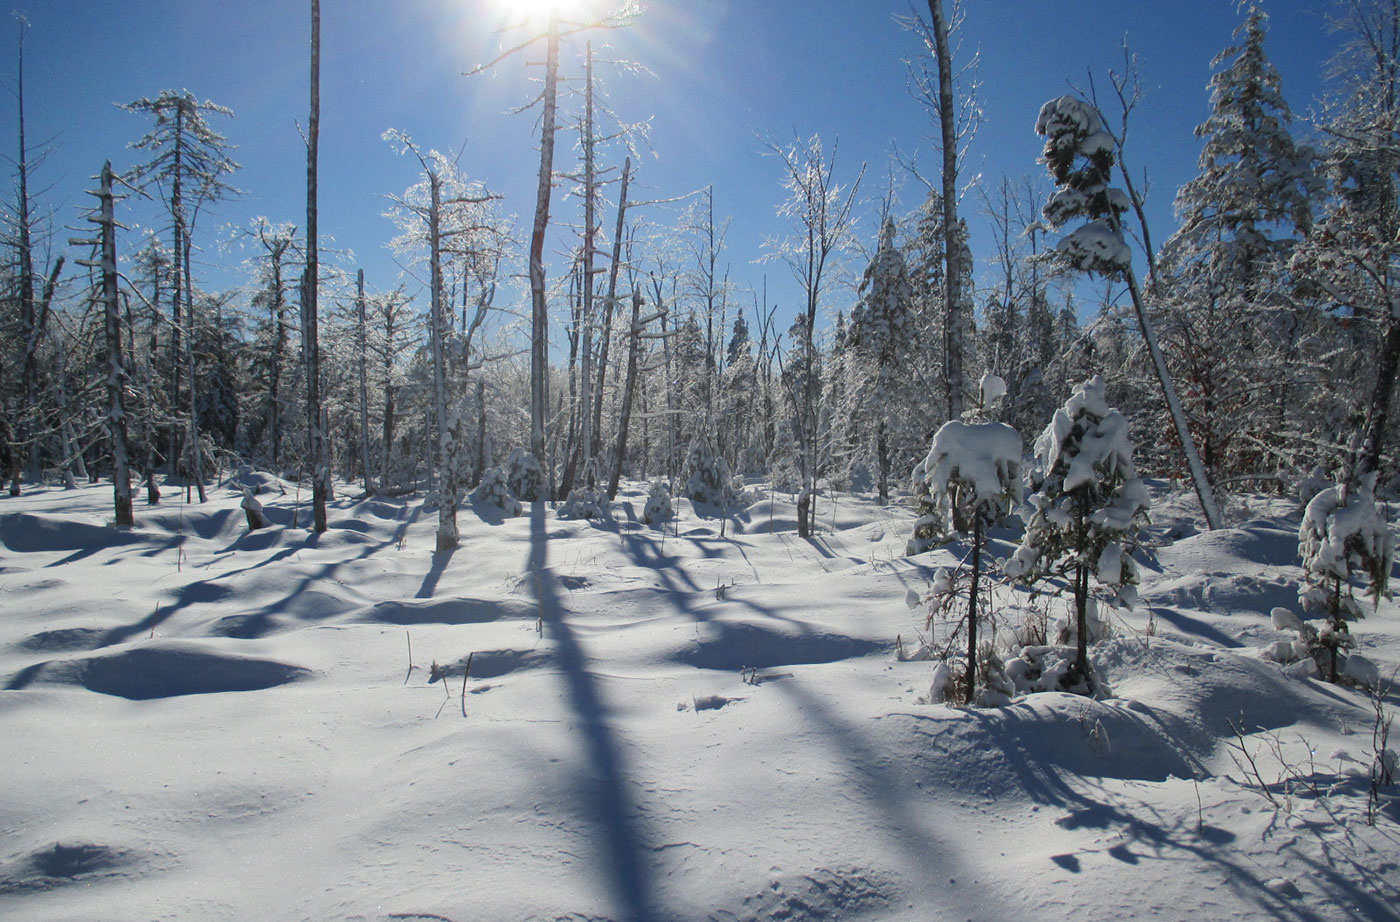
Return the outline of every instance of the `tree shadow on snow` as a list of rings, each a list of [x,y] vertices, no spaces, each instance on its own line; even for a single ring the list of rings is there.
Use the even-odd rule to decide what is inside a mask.
[[[619,748],[593,674],[589,671],[586,657],[568,623],[549,569],[545,503],[533,502],[530,513],[530,544],[528,568],[542,624],[556,644],[556,657],[569,691],[569,701],[579,728],[583,731],[589,770],[583,782],[593,795],[587,800],[600,841],[606,879],[619,905],[620,919],[630,922],[652,922],[660,918],[652,903],[655,894],[645,858],[637,808],[628,791]]]
[[[122,643],[144,633],[149,633],[186,608],[220,599],[234,593],[231,582],[236,577],[255,571],[291,557],[303,549],[316,547],[317,535],[309,534],[305,541],[284,548],[264,559],[239,569],[224,571],[209,579],[189,583],[180,588],[171,604],[158,606],[151,614],[132,624],[111,628],[96,646],[103,647]],[[333,578],[342,566],[368,558],[390,546],[399,546],[408,528],[418,517],[421,507],[415,507],[390,538],[380,543],[368,545],[352,557],[322,565],[302,580],[286,595],[253,612],[238,616],[240,637],[259,637],[271,630],[271,617],[286,612],[295,599],[325,580]]]

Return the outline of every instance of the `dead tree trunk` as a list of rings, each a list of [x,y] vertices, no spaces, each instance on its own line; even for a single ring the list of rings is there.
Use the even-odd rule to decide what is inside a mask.
[[[327,530],[327,499],[329,491],[329,467],[322,424],[319,372],[318,301],[319,281],[317,203],[318,199],[319,89],[320,54],[320,0],[311,0],[310,97],[307,137],[307,232],[305,281],[303,291],[303,319],[306,359],[308,434],[312,468],[313,528],[317,534]]]
[[[600,439],[605,377],[608,366],[613,314],[616,304],[618,275],[620,264],[631,169],[629,156],[624,161],[610,267],[607,294],[604,306],[604,317],[599,344],[598,368],[596,380],[592,430],[595,440],[591,453],[596,455],[599,449],[596,441]]]
[[[640,291],[634,291],[632,297],[632,312],[629,330],[627,370],[618,421],[618,431],[611,468],[608,490],[609,501],[615,499],[618,491],[622,469],[626,455],[626,446],[632,405],[636,389],[642,326],[640,312],[642,299]]]
[[[100,264],[102,279],[102,300],[105,311],[105,330],[108,359],[107,393],[108,399],[108,427],[112,450],[115,523],[117,527],[130,527],[134,525],[127,443],[127,416],[124,400],[127,375],[123,362],[121,327],[119,308],[112,163],[108,160],[103,167],[99,192]]]
[[[942,0],[928,0],[934,34],[938,82],[938,112],[941,134],[942,158],[942,197],[947,325],[945,333],[945,367],[948,383],[947,416],[952,420],[961,419],[965,387],[963,361],[963,320],[961,316],[962,280],[962,243],[957,211],[958,148],[952,65],[948,39],[949,27]]]
[[[364,273],[362,269],[357,271],[356,313],[357,327],[357,359],[360,427],[360,449],[365,495],[374,495],[375,489],[371,469],[369,441],[368,388],[368,349]]]
[[[529,277],[531,292],[531,452],[542,461],[546,457],[545,418],[548,411],[547,397],[548,349],[548,315],[544,258],[544,240],[548,224],[553,176],[553,159],[556,124],[559,41],[558,10],[550,10],[547,46],[540,149],[540,161],[535,214],[532,229],[529,259]]]

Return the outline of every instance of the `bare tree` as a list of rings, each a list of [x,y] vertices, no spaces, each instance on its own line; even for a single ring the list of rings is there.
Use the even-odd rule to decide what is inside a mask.
[[[87,219],[99,225],[98,258],[96,264],[101,276],[101,299],[104,309],[108,370],[106,385],[108,405],[107,420],[113,463],[114,519],[117,527],[130,527],[134,525],[127,443],[127,416],[124,399],[128,376],[123,362],[117,267],[114,180],[111,163],[106,161],[101,174],[99,190],[95,193],[99,200],[97,216]]]
[[[445,551],[458,546],[456,517],[464,436],[462,412],[465,396],[453,401],[448,394],[447,377],[450,322],[444,278],[444,260],[452,256],[463,257],[467,273],[474,267],[481,285],[476,311],[464,331],[466,341],[461,347],[462,358],[468,363],[471,337],[484,321],[494,293],[494,271],[499,258],[497,241],[505,236],[498,219],[484,206],[498,198],[478,183],[467,182],[453,161],[436,151],[421,151],[405,134],[389,131],[384,136],[419,161],[424,179],[394,200],[395,207],[390,213],[403,232],[392,245],[409,257],[427,262],[430,305],[429,327],[432,362],[434,418],[438,437],[439,463],[439,522],[436,549]]]
[[[144,191],[155,189],[171,218],[171,359],[170,406],[173,414],[179,405],[182,359],[193,383],[192,350],[182,347],[183,329],[194,330],[188,315],[193,287],[190,263],[195,222],[201,204],[236,193],[225,178],[239,167],[230,157],[228,142],[205,121],[205,114],[233,115],[229,109],[209,101],[199,102],[190,92],[166,90],[154,98],[143,98],[122,106],[126,111],[150,115],[155,121],[152,130],[130,146],[150,153],[151,158],[131,171],[129,180]],[[188,423],[187,447],[193,460],[198,458],[197,419]],[[179,426],[172,426],[169,432],[171,473],[179,455]],[[203,483],[196,478],[203,498]]]
[[[795,422],[802,487],[798,499],[798,536],[810,537],[812,529],[811,510],[816,488],[817,444],[818,434],[816,320],[832,259],[837,258],[851,246],[855,222],[853,210],[865,165],[850,186],[841,186],[835,179],[836,147],[828,157],[818,136],[784,146],[770,139],[768,149],[782,160],[786,174],[783,184],[789,196],[779,208],[779,214],[795,223],[795,236],[765,243],[772,257],[786,263],[804,293],[803,318],[807,332],[803,345],[806,352],[803,363],[808,373],[801,377],[800,393],[794,394]]]
[[[969,87],[969,92],[959,97],[950,38],[955,35],[962,20],[961,5],[954,1],[950,14],[942,0],[928,0],[930,22],[914,14],[904,22],[919,36],[936,67],[932,75],[923,62],[911,66],[911,82],[915,97],[926,106],[938,124],[941,155],[941,190],[945,301],[947,320],[945,328],[944,359],[947,384],[947,418],[960,419],[968,390],[964,366],[965,332],[970,318],[962,316],[966,300],[964,289],[971,284],[971,269],[966,227],[958,217],[960,160],[977,126],[979,114],[975,98],[975,80]]]
[[[549,222],[554,175],[554,157],[555,135],[558,125],[559,50],[561,38],[600,28],[615,28],[630,22],[640,9],[634,2],[627,2],[611,15],[587,22],[561,20],[557,6],[550,7],[546,27],[469,72],[472,76],[487,71],[503,60],[543,42],[546,48],[542,92],[526,108],[541,105],[540,159],[535,211],[531,227],[528,274],[531,293],[530,381],[530,449],[537,459],[546,457],[546,418],[548,411],[548,311],[544,245]]]

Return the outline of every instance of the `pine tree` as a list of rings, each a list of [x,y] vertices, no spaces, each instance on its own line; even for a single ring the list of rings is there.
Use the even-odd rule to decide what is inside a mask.
[[[1355,433],[1343,478],[1354,485],[1367,473],[1381,470],[1387,440],[1392,438],[1390,416],[1400,369],[1400,149],[1394,142],[1400,131],[1400,0],[1357,0],[1336,25],[1345,38],[1345,45],[1332,62],[1338,90],[1329,107],[1325,124],[1328,142],[1323,165],[1331,193],[1311,236],[1299,246],[1289,268],[1334,303],[1336,339],[1351,352],[1364,351],[1374,356],[1370,362],[1353,363],[1360,373],[1344,384],[1344,393],[1368,394],[1364,407],[1354,398],[1343,400],[1365,418]]]
[[[912,390],[907,378],[909,355],[908,351],[913,291],[903,254],[895,242],[895,222],[887,217],[882,227],[876,252],[866,269],[859,289],[860,299],[853,311],[846,341],[866,362],[872,373],[862,379],[852,401],[857,419],[874,420],[879,502],[883,505],[889,502],[889,482],[892,463],[891,434],[901,419],[908,418],[907,408],[901,398]]]
[[[1321,491],[1308,503],[1299,532],[1299,553],[1303,563],[1305,581],[1298,595],[1305,610],[1323,615],[1328,622],[1316,637],[1316,644],[1326,652],[1329,681],[1337,682],[1343,654],[1354,645],[1347,622],[1362,619],[1366,613],[1355,597],[1355,577],[1361,575],[1375,605],[1386,594],[1395,553],[1395,539],[1386,520],[1377,507],[1374,494],[1376,475],[1371,471],[1355,485],[1338,484]]]
[[[915,471],[925,481],[939,521],[932,523],[946,533],[956,531],[968,534],[972,544],[969,571],[968,609],[965,622],[967,641],[963,699],[970,704],[976,700],[979,654],[978,611],[985,529],[1007,513],[1011,504],[1021,499],[1022,439],[1009,425],[997,422],[968,423],[956,420],[945,423],[934,435],[928,454]],[[944,600],[933,598],[935,606]]]
[[[1291,333],[1295,327],[1289,300],[1281,289],[1282,265],[1296,243],[1311,227],[1311,197],[1316,191],[1312,149],[1295,144],[1290,132],[1291,112],[1281,90],[1281,78],[1264,50],[1268,16],[1252,5],[1235,33],[1237,43],[1223,50],[1211,65],[1219,70],[1210,80],[1212,113],[1195,131],[1204,140],[1198,175],[1180,189],[1175,203],[1183,224],[1164,246],[1160,263],[1168,296],[1162,315],[1165,352],[1198,435],[1204,463],[1212,476],[1252,474],[1280,462],[1289,384],[1297,354]],[[1266,380],[1279,381],[1279,389],[1260,387]]]
[[[1106,130],[1101,114],[1094,106],[1076,97],[1062,96],[1043,104],[1036,122],[1036,132],[1046,137],[1043,158],[1058,188],[1041,211],[1052,227],[1058,228],[1081,218],[1085,222],[1062,238],[1055,246],[1055,254],[1067,268],[1108,278],[1120,278],[1127,283],[1142,334],[1209,528],[1221,527],[1220,513],[1146,310],[1132,267],[1132,254],[1123,232],[1122,217],[1131,205],[1128,195],[1111,185],[1117,142]]]
[[[1091,595],[1094,581],[1112,604],[1129,607],[1136,603],[1137,567],[1131,556],[1137,530],[1144,522],[1149,503],[1144,485],[1135,473],[1126,419],[1106,402],[1104,380],[1098,376],[1079,385],[1038,438],[1034,447],[1042,478],[1029,500],[1033,512],[1020,547],[1003,566],[1008,578],[1030,583],[1053,577],[1068,581],[1073,594],[1077,663],[1066,679],[1066,687],[1092,693],[1095,685],[1086,652],[1090,636]]]

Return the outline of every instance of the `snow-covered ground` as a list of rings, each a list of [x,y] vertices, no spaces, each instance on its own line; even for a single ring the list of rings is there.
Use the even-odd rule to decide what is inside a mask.
[[[1093,654],[1114,699],[1041,694],[995,711],[922,704],[934,666],[896,658],[896,638],[912,649],[924,625],[904,599],[954,558],[948,549],[904,559],[912,514],[859,498],[819,499],[819,537],[798,540],[791,497],[763,498],[725,525],[678,500],[679,520],[663,531],[640,524],[646,485],[632,485],[609,524],[558,520],[551,510],[504,521],[462,509],[460,549],[434,556],[435,513],[416,500],[337,500],[328,533],[313,538],[295,492],[260,494],[274,527],[248,534],[235,491],[220,487],[205,506],[183,504],[174,489],[127,534],[110,528],[110,485],[0,499],[0,814],[0,918],[20,920],[682,920],[1397,919],[1400,912],[1400,808],[1390,787],[1374,826],[1366,824],[1374,708],[1363,691],[1287,676],[1258,649],[1279,638],[1268,612],[1297,602],[1296,507],[1258,500],[1225,532],[1190,534],[1182,496],[1157,504],[1140,605]],[[1388,601],[1356,628],[1361,650],[1387,676],[1400,665],[1400,617]],[[1001,592],[1003,620],[1022,618],[1028,601]]]

